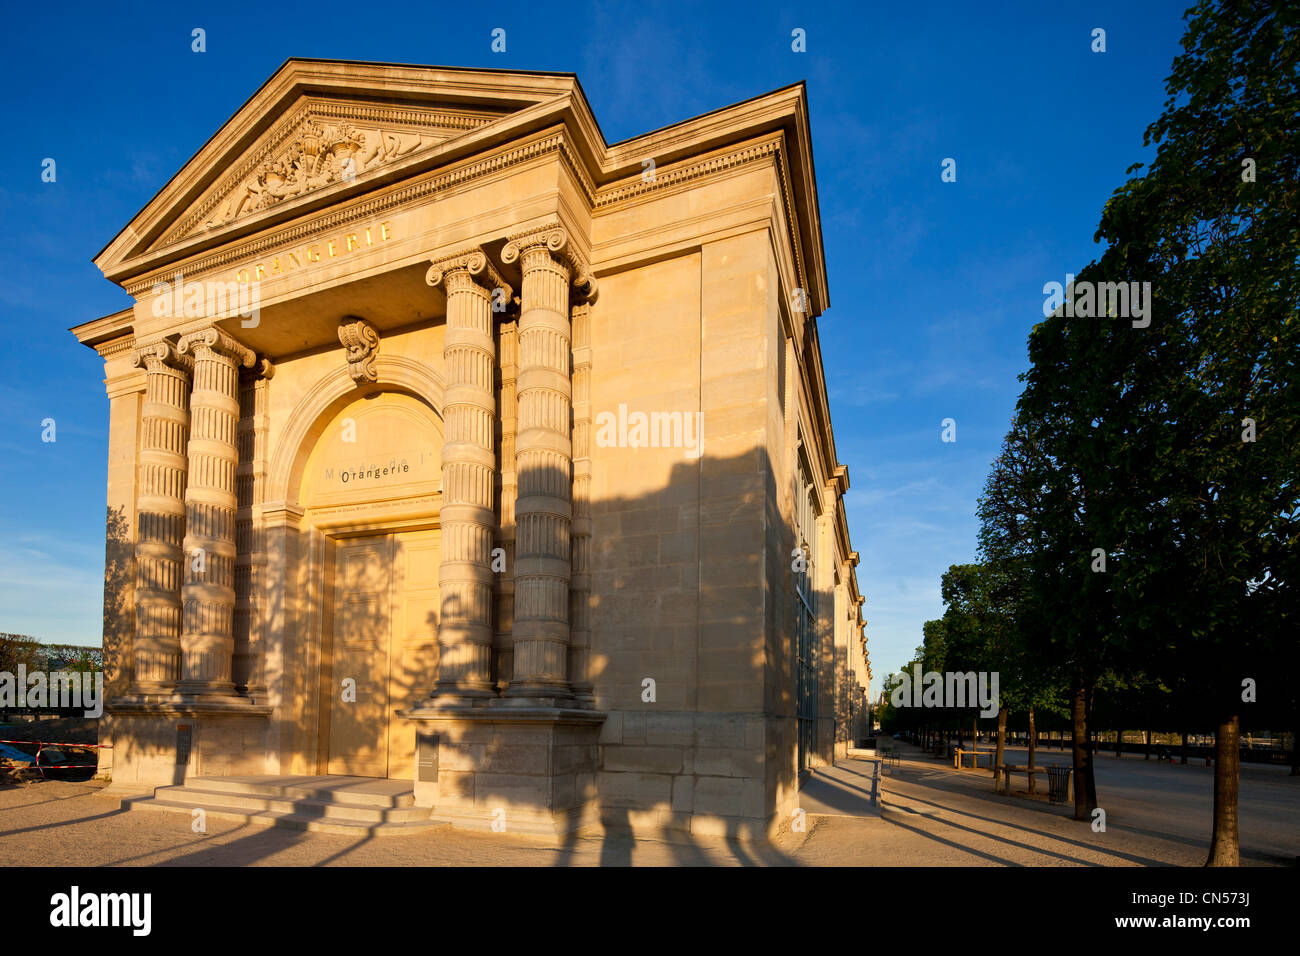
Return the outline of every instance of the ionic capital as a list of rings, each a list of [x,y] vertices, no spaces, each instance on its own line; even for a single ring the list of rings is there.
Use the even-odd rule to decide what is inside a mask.
[[[569,268],[574,289],[580,299],[590,301],[595,299],[597,292],[595,279],[591,274],[589,263],[569,246],[567,230],[561,225],[551,224],[509,237],[501,253],[502,261],[508,264],[515,262],[526,252],[543,247],[557,260]]]
[[[192,355],[180,353],[170,342],[160,341],[138,348],[132,356],[132,363],[135,368],[142,368],[155,373],[165,367],[174,369],[188,373],[192,371]]]
[[[358,384],[378,381],[378,374],[375,364],[379,345],[379,335],[373,327],[357,316],[346,316],[338,329],[338,337],[345,350],[350,375]]]
[[[234,359],[237,364],[250,369],[255,365],[257,357],[255,353],[218,328],[211,327],[183,336],[178,343],[176,349],[183,355],[189,354],[198,359],[201,352],[206,351]]]
[[[561,225],[548,225],[509,237],[501,253],[502,261],[508,264],[515,262],[525,252],[543,246],[558,260],[567,261],[568,233]]]
[[[426,273],[426,283],[433,288],[445,283],[454,273],[465,273],[481,288],[493,289],[500,288],[504,290],[504,298],[508,302],[512,295],[512,288],[494,267],[483,250],[475,247],[442,258],[434,259]],[[475,277],[484,276],[481,280]]]

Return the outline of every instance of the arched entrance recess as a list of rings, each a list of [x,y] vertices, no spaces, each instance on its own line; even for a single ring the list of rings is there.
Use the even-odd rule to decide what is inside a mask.
[[[411,778],[414,770],[414,728],[396,714],[427,695],[437,678],[438,574],[440,559],[442,384],[436,373],[421,363],[401,358],[378,361],[379,382],[358,387],[343,369],[305,394],[289,417],[279,455],[271,461],[267,490],[284,496],[268,502],[268,533],[274,538],[277,522],[283,536],[284,637],[281,740],[292,750],[292,772]],[[274,586],[276,567],[267,567]]]

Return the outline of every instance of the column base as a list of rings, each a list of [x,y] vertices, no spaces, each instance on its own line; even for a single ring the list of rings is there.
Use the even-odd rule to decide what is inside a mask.
[[[516,700],[557,701],[568,702],[574,700],[574,695],[570,685],[566,682],[559,682],[535,681],[513,681],[508,684],[503,694],[502,700]]]
[[[141,714],[147,715],[192,716],[202,714],[221,714],[265,716],[273,711],[269,705],[259,705],[251,698],[239,696],[221,696],[210,699],[200,699],[176,692],[169,694],[141,694],[133,693],[108,700],[106,710],[112,715]]]
[[[605,713],[568,707],[526,706],[523,702],[507,707],[499,706],[421,706],[399,714],[417,722],[415,789],[416,804],[433,808],[433,817],[462,827],[503,832],[561,835],[598,822],[595,781],[598,737]]]
[[[558,695],[534,691],[530,693],[518,692],[514,695],[508,694],[489,702],[490,707],[503,711],[534,709],[548,709],[592,711],[595,703],[589,701],[583,701],[570,694]]]
[[[230,704],[236,706],[243,706],[249,704],[249,698],[239,694],[233,682],[229,681],[182,681],[176,684],[175,692],[183,701],[197,703]]]
[[[131,683],[128,693],[121,699],[168,699],[176,696],[176,682],[158,682],[149,681]]]
[[[495,698],[497,694],[496,690],[490,683],[447,683],[439,682],[430,696],[429,700],[471,700]]]

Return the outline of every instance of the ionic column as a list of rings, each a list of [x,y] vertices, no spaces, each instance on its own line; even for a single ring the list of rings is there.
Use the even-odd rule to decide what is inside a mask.
[[[567,671],[571,564],[572,476],[569,289],[571,260],[564,252],[568,237],[562,228],[552,227],[513,238],[503,247],[502,258],[508,263],[520,260],[522,275],[521,308],[518,328],[519,354],[516,450],[517,496],[515,508],[516,542],[513,677],[505,693],[509,697],[572,698]]]
[[[447,301],[447,321],[444,342],[445,384],[443,416],[440,595],[441,608],[438,626],[439,678],[433,696],[451,698],[495,697],[491,678],[493,579],[491,558],[496,522],[493,510],[495,483],[495,349],[493,337],[493,289],[501,289],[507,301],[511,291],[481,251],[476,249],[433,262],[425,278],[430,286],[444,285]],[[484,288],[475,277],[481,275],[490,288]]]
[[[182,618],[183,547],[185,528],[185,489],[188,464],[186,448],[189,413],[190,373],[193,361],[165,341],[137,350],[132,363],[146,370],[146,393],[142,411],[142,430],[139,457],[139,488],[136,554],[137,572],[133,694],[169,694],[180,677]]]
[[[177,689],[186,696],[228,698],[236,696],[232,676],[236,508],[237,428],[239,417],[239,367],[253,367],[255,355],[224,332],[211,328],[184,336],[177,347],[181,353],[193,355],[194,363],[190,434],[188,447],[189,473],[185,497],[186,531],[184,543],[186,576],[183,592],[182,680]]]

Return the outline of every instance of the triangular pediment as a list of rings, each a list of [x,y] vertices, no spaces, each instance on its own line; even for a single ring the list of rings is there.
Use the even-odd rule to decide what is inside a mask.
[[[521,114],[560,108],[575,95],[576,80],[572,75],[294,59],[287,62],[211,139],[94,260],[107,277],[120,283],[166,261],[252,232],[326,203],[345,201],[400,177],[457,140],[483,134],[486,128]]]
[[[448,109],[422,109],[305,97],[291,112],[234,161],[151,248],[159,248],[238,223],[281,204],[329,187],[350,184],[381,168],[425,151],[469,130],[480,128],[495,119],[495,115]]]

